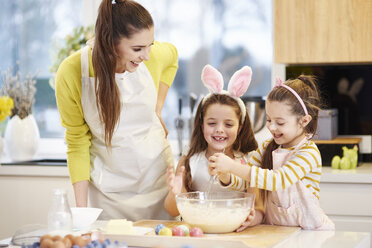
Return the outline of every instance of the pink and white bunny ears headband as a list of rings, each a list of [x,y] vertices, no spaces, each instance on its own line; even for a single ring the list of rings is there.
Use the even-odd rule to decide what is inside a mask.
[[[203,98],[202,104],[204,104],[207,99],[214,94],[225,94],[231,96],[238,104],[241,110],[242,114],[242,122],[244,122],[246,114],[246,108],[244,103],[240,98],[247,90],[251,81],[252,74],[252,70],[249,66],[245,66],[239,70],[234,73],[229,82],[227,91],[223,90],[224,83],[223,78],[220,72],[210,65],[206,65],[202,70],[201,79],[203,83],[208,89],[211,92]]]
[[[294,90],[290,87],[284,84],[281,79],[282,78],[278,77],[276,78],[276,82],[274,86],[275,87],[283,87],[290,91],[297,99],[301,105],[304,111],[305,115],[308,115],[308,112],[306,107],[302,99],[295,90]]]

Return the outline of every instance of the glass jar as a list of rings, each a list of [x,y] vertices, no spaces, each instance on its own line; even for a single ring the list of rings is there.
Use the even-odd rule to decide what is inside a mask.
[[[71,232],[72,228],[72,216],[67,197],[67,192],[63,189],[55,189],[53,190],[51,206],[48,213],[48,231],[51,233],[58,233],[62,235]]]

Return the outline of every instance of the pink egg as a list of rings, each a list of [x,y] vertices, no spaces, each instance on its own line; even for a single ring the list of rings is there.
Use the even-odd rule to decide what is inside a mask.
[[[184,236],[184,232],[183,229],[182,229],[179,227],[176,226],[172,228],[172,235],[175,236]]]
[[[199,227],[195,227],[191,229],[190,232],[190,236],[195,237],[201,237],[203,236],[203,232],[202,229],[198,228]]]

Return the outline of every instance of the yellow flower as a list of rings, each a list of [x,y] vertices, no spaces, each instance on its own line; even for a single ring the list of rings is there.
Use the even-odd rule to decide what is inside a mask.
[[[0,96],[0,122],[4,121],[10,114],[11,116],[12,110],[14,108],[14,104],[13,99],[7,96]]]

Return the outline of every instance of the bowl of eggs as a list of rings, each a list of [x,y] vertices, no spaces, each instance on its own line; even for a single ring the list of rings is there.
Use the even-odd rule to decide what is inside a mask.
[[[96,221],[103,210],[99,208],[79,207],[74,207],[72,208],[71,209],[72,217],[73,229],[86,230],[88,230],[92,224]]]
[[[238,228],[246,220],[254,206],[255,194],[249,193],[232,191],[230,192],[189,192],[176,195],[176,204],[181,216],[185,222],[193,226],[198,226],[206,233],[225,233],[232,232]]]

